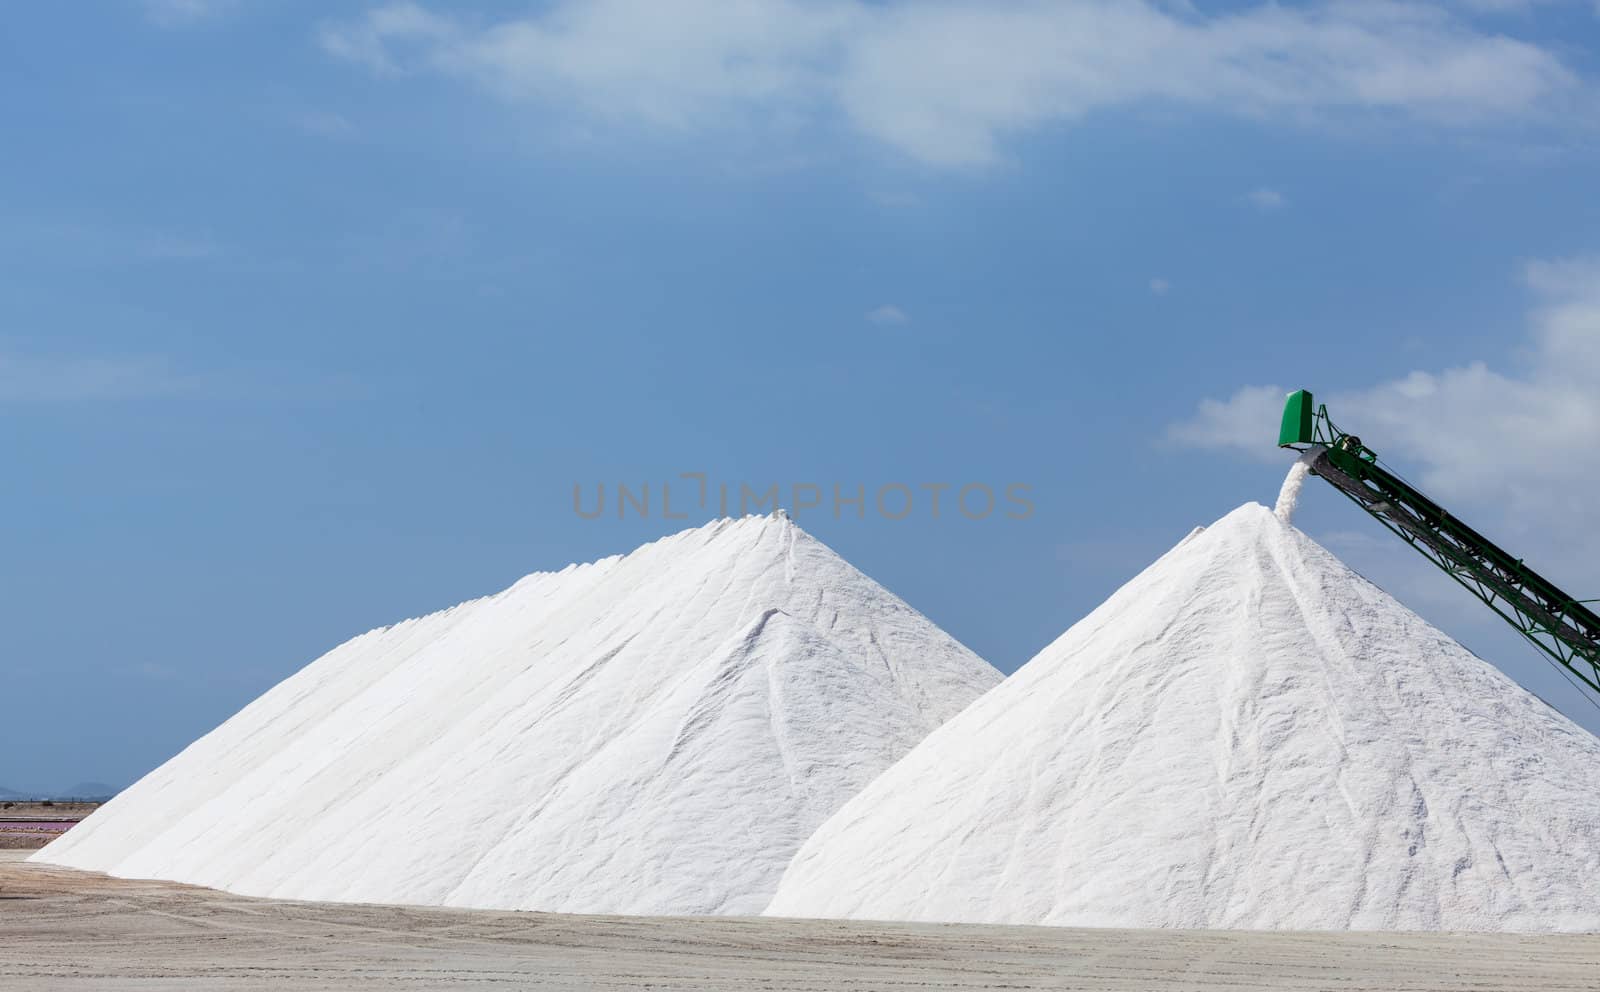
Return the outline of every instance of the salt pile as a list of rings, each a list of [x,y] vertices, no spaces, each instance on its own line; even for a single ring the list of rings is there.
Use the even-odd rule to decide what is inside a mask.
[[[1003,684],[934,733],[825,823],[797,854],[768,910],[769,915],[1132,927],[1484,930],[1597,930],[1600,921],[1600,743],[1417,616],[1265,508],[1252,503],[1194,534],[1140,574]]]
[[[797,847],[825,818],[927,734],[1000,680],[998,672],[785,518],[752,517],[687,531],[619,557],[527,577],[499,594],[362,635],[313,662],[127,790],[34,859],[122,876],[172,879],[258,896],[604,913],[679,914],[760,912]]]

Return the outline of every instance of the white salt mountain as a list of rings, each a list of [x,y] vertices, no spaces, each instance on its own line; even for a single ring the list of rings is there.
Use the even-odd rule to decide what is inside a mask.
[[[1394,600],[1263,507],[1249,504],[1180,543],[1000,686],[943,726],[828,820],[796,854],[768,915],[1133,927],[1478,930],[1600,930],[1600,743]]]
[[[785,518],[749,517],[686,531],[623,556],[527,577],[502,593],[357,637],[309,665],[131,787],[35,859],[129,877],[173,879],[258,896],[603,913],[748,915],[764,908],[795,849],[825,818],[925,735],[1001,680],[998,672]]]

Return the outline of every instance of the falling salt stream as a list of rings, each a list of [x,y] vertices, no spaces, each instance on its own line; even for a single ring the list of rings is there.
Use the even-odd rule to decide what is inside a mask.
[[[1302,456],[1290,469],[1281,487],[1274,511],[1275,515],[1286,524],[1291,524],[1301,491],[1310,470],[1309,461]]]

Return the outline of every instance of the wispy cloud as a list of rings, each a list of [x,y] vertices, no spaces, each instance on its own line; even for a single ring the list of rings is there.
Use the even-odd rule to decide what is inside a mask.
[[[152,662],[144,662],[126,667],[121,670],[124,674],[151,681],[160,682],[175,681],[180,674],[173,666]]]
[[[1171,282],[1164,278],[1157,277],[1149,280],[1149,290],[1153,295],[1160,296],[1168,295],[1172,288]]]
[[[483,24],[409,2],[376,7],[357,19],[325,24],[318,37],[326,52],[385,74],[437,72],[467,79],[500,96],[583,116],[603,129],[636,124],[676,133],[837,117],[867,136],[920,160],[953,167],[995,161],[1005,137],[1106,109],[1160,103],[1220,113],[1294,121],[1396,116],[1438,128],[1470,128],[1540,119],[1556,127],[1564,111],[1582,105],[1592,87],[1556,50],[1483,28],[1457,7],[1392,0],[1298,4],[1261,3],[1210,15],[1188,5],[1119,0],[1056,4],[1011,0],[927,4],[857,0],[679,0],[553,0],[530,15]]]
[[[67,403],[134,399],[183,393],[199,388],[199,379],[176,372],[163,359],[144,357],[55,356],[27,355],[0,350],[0,403]]]
[[[902,325],[908,323],[910,319],[909,315],[897,306],[885,304],[870,311],[866,314],[866,318],[869,322],[880,325]]]
[[[1485,13],[1505,13],[1526,14],[1537,8],[1568,3],[1571,0],[1452,0],[1456,4],[1474,11]],[[1600,13],[1600,3],[1596,3],[1596,10]]]
[[[361,64],[381,74],[398,74],[416,62],[427,62],[444,55],[444,47],[461,39],[462,33],[448,17],[434,14],[414,3],[397,3],[370,9],[364,17],[354,22],[326,23],[319,29],[318,38],[323,49],[334,56]]]
[[[870,199],[879,206],[892,209],[908,209],[921,206],[923,201],[919,195],[911,191],[899,190],[874,190],[869,195]]]
[[[313,136],[327,138],[347,138],[353,133],[354,129],[350,121],[340,113],[323,110],[307,111],[292,115],[291,122],[298,130]]]
[[[186,230],[130,226],[106,222],[52,219],[10,219],[0,230],[0,253],[16,253],[31,258],[46,256],[69,263],[92,264],[190,262],[218,258],[224,254],[223,247],[207,234]]]
[[[181,27],[211,18],[234,6],[235,0],[142,0],[142,5],[148,19],[162,27]]]
[[[213,259],[222,253],[220,247],[208,237],[187,235],[173,232],[149,231],[134,234],[124,244],[126,252],[137,258],[156,261]]]
[[[475,252],[477,234],[467,215],[458,209],[444,208],[402,207],[393,209],[378,229],[350,235],[336,242],[343,263],[351,268],[405,270],[426,267],[436,272],[459,272]]]
[[[1245,197],[1246,201],[1258,209],[1265,211],[1277,210],[1287,206],[1288,200],[1279,190],[1262,187],[1249,192]]]

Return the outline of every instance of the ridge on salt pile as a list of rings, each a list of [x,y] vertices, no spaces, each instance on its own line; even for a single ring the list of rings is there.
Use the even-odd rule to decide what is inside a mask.
[[[1366,581],[1266,508],[1251,503],[1185,539],[1000,686],[936,731],[838,812],[807,841],[787,871],[767,915],[1125,927],[1461,930],[1596,930],[1600,922],[1600,742]]]
[[[357,637],[313,662],[108,803],[33,859],[123,876],[171,879],[257,896],[599,913],[683,914],[760,912],[798,845],[834,810],[935,727],[1001,680],[998,672],[785,518],[748,517],[684,531],[623,556],[526,577],[504,592]]]

